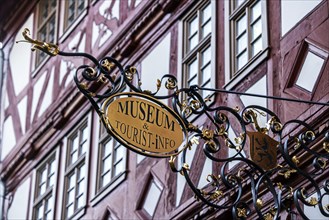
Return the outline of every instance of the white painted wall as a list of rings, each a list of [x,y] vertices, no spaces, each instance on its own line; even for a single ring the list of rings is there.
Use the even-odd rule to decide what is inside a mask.
[[[169,74],[170,60],[170,44],[171,34],[169,33],[143,60],[141,63],[141,72],[142,90],[149,90],[153,92],[156,91],[156,85],[157,79],[161,79],[164,74]],[[164,85],[162,85],[162,88],[158,94],[159,95],[165,95],[169,92],[166,90]]]
[[[10,115],[5,121],[3,127],[3,134],[1,154],[1,160],[3,160],[9,153],[13,148],[15,146],[16,142],[14,131],[14,128],[12,118]]]
[[[22,90],[29,82],[29,77],[31,70],[31,55],[32,57],[31,49],[31,45],[27,43],[21,43],[17,44],[15,43],[9,56],[9,61],[11,69],[14,85],[14,89],[17,96]],[[15,42],[20,40],[24,39],[22,35],[24,28],[28,28],[31,31],[33,31],[33,20],[34,14],[33,14],[28,17],[28,18],[18,31],[15,38]]]
[[[322,0],[281,0],[281,35],[283,36],[292,28],[306,15],[314,9]]]
[[[30,187],[30,178],[28,178],[18,187],[14,195],[13,201],[8,211],[8,219],[26,219],[27,217],[28,206]]]

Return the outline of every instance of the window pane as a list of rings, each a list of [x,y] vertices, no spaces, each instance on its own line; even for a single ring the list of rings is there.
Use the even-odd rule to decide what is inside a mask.
[[[75,151],[74,152],[71,156],[71,160],[70,164],[73,164],[76,160],[77,162],[78,157],[78,153],[79,152]]]
[[[297,80],[296,83],[299,86],[309,91],[310,92],[312,92],[315,84],[320,73],[322,67],[324,63],[324,59],[311,52],[308,52],[301,70]]]
[[[237,34],[236,36],[238,36],[244,32],[247,28],[247,22],[246,15],[243,15],[237,22],[237,26],[236,30]]]
[[[191,38],[189,40],[189,50],[192,50],[198,43],[198,35],[197,34],[195,35]]]
[[[198,76],[197,78],[198,70],[198,63],[196,58],[192,63],[189,64],[188,69],[188,78],[187,83],[188,81],[188,86],[193,85],[197,85],[198,83]]]
[[[114,176],[116,176],[122,172],[124,171],[124,161],[122,160],[114,166]]]
[[[49,24],[49,28],[48,41],[54,43],[55,29],[55,16],[53,16],[50,21]]]
[[[84,8],[84,1],[86,0],[78,0],[78,14],[82,13],[81,12]]]
[[[68,199],[67,204],[70,204],[74,202],[75,194],[75,190],[73,189],[69,191],[68,194]]]
[[[258,1],[253,7],[252,5],[251,12],[251,22],[254,22],[257,18],[261,16],[261,1]]]
[[[70,189],[74,187],[75,186],[76,176],[74,173],[73,175],[69,177],[69,182],[68,180],[69,184],[68,189]]]
[[[209,80],[210,80],[211,76],[211,66],[209,63],[207,66],[203,68],[202,73],[202,81],[201,83],[202,85]]]
[[[206,97],[211,95],[212,91],[206,90],[202,91],[202,95],[201,93],[202,97]],[[207,83],[202,86],[204,87],[210,87],[210,81],[208,82]]]
[[[73,0],[72,0],[70,0],[68,4],[68,24],[71,24],[74,20],[75,3]]]
[[[80,135],[81,133],[80,143],[81,147],[80,145],[80,151],[79,156],[84,154],[86,152],[87,146],[88,135],[88,131],[87,127],[83,127],[85,128],[82,128],[81,132]]]
[[[199,30],[198,23],[198,17],[196,16],[189,22],[188,23],[188,49],[189,51],[193,49],[198,43],[199,39],[198,38],[198,28]]]
[[[247,35],[246,33],[244,34],[237,39],[237,54],[241,53],[241,52],[247,48]]]
[[[50,5],[51,7],[52,12],[56,7],[57,0],[56,2],[56,0],[52,0]]]
[[[101,187],[102,187],[108,184],[111,180],[111,172],[107,172],[102,178],[102,182]]]
[[[209,20],[202,28],[202,38],[206,37],[207,35],[211,33],[211,23]]]
[[[39,195],[41,195],[45,193],[46,189],[46,182],[42,182],[44,183],[41,183],[40,188]]]
[[[198,85],[198,78],[196,74],[192,79],[188,81],[188,86],[194,85]]]
[[[78,183],[78,191],[77,195],[80,195],[84,193],[85,189],[85,179],[84,179]]]
[[[75,1],[76,0],[69,0],[68,3],[68,7],[73,7],[74,9]]]
[[[41,172],[41,176],[40,183],[46,182],[47,176],[47,171],[46,166]]]
[[[262,38],[259,38],[257,41],[253,42],[252,47],[252,56],[254,56],[259,52],[262,50]]]
[[[123,158],[124,156],[124,150],[123,146],[120,145],[115,151],[115,162],[116,162]]]
[[[50,166],[49,174],[50,173],[51,174],[55,173],[55,162],[53,159],[52,163],[51,161],[49,166]]]
[[[40,56],[37,56],[37,63],[41,63],[44,59],[46,57],[46,53],[45,52],[41,52],[39,51],[36,53]]]
[[[54,185],[55,179],[55,175],[53,174],[49,177],[48,182],[48,187],[50,187]]]
[[[235,0],[235,5],[236,5],[235,9],[236,8],[242,4],[245,0]]]
[[[147,193],[147,195],[143,205],[143,209],[151,216],[153,216],[155,210],[158,202],[160,198],[161,191],[156,185],[153,181],[150,186],[149,190]]]
[[[52,210],[49,210],[49,212],[45,213],[45,218],[46,220],[51,219],[53,219],[53,215]]]
[[[71,205],[67,207],[67,217],[73,216],[72,215],[74,212],[74,206],[72,203]]]
[[[198,65],[197,60],[196,58],[193,62],[188,65],[188,80],[189,80],[197,74],[198,70]]]
[[[46,41],[47,39],[46,40],[47,36],[47,31],[46,27],[44,27],[39,31],[39,35],[40,41]]]
[[[106,144],[105,142],[104,149],[103,157],[105,157],[111,154],[112,153],[113,139],[111,138]]]
[[[54,42],[55,40],[55,25],[56,23],[55,16],[57,0],[48,0],[46,1],[40,1],[39,6],[39,10],[38,8],[39,14],[38,21],[37,34],[39,38],[39,40],[49,42]],[[36,56],[36,63],[37,65],[41,63],[45,58],[46,54],[42,52],[38,52]]]
[[[46,183],[47,175],[47,171],[46,167],[44,168],[43,169],[39,175],[39,179],[40,177],[38,185],[39,187],[39,192],[38,194],[39,196],[45,193],[46,189]]]
[[[49,187],[53,185],[55,181],[55,162],[53,161],[51,161],[48,168],[49,169],[48,176],[48,183],[47,187]]]
[[[78,1],[72,0],[68,0],[65,9],[66,10],[65,17],[66,15],[65,19],[67,20],[66,28],[67,27],[74,22],[79,15],[80,15],[84,8],[84,0],[76,0]]]
[[[46,200],[45,206],[46,204],[45,212],[49,213],[53,206],[53,199],[54,198],[50,197]]]
[[[209,34],[210,32],[211,34],[211,4],[210,4],[205,8],[203,9],[202,14],[202,38],[203,38]]]
[[[71,141],[70,153],[71,154],[70,163],[71,164],[73,164],[76,160],[77,162],[78,156],[78,152],[79,142],[79,138],[78,136],[74,136]]]
[[[46,0],[42,8],[41,9],[42,12],[41,13],[42,15],[40,21],[41,22],[44,20],[42,19],[46,19],[49,13],[48,10],[48,3]]]
[[[210,18],[211,20],[211,4],[208,5],[208,6],[203,9],[202,14],[202,24],[206,23]]]
[[[88,138],[88,131],[87,127],[83,127],[85,128],[82,128],[81,135],[82,133],[81,141],[83,142],[87,140]]]
[[[239,55],[237,59],[237,65],[238,69],[242,68],[247,62],[248,60],[247,53],[245,50],[245,52]]]
[[[258,20],[257,22],[252,25],[252,40],[254,40],[262,34],[262,24],[261,20]]]
[[[78,150],[79,142],[78,136],[74,136],[72,139],[71,144],[72,142],[71,148],[71,152],[73,152],[77,150]]]
[[[87,148],[87,143],[89,142],[85,141],[80,147],[80,152],[79,157],[85,153]]]
[[[80,180],[84,178],[86,174],[85,165],[82,165],[79,169],[79,176],[78,180]]]
[[[189,37],[190,37],[195,34],[198,30],[198,17],[196,17],[190,22],[189,23]]]
[[[38,220],[41,219],[39,220],[43,219],[44,210],[44,206],[41,204],[37,209],[37,214],[36,215]]]
[[[106,130],[105,126],[101,123],[100,125],[99,138],[103,136],[103,135],[107,133]]]
[[[85,204],[85,196],[83,195],[79,197],[77,201],[77,208],[80,208],[84,206]]]
[[[103,172],[101,173],[104,173],[111,169],[112,163],[112,157],[111,156],[107,157],[105,160],[104,158],[103,167]]]
[[[210,60],[211,62],[211,47],[209,47],[204,51],[202,53],[202,66],[206,65]]]

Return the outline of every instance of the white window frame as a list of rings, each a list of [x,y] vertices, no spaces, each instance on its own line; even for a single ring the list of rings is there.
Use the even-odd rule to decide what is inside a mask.
[[[53,13],[55,13],[54,14],[50,16],[48,14],[48,20],[52,20],[50,19],[53,15],[55,20],[54,31],[53,41],[51,42],[49,41],[49,37],[47,34],[47,39],[44,41],[56,44],[57,41],[58,27],[59,22],[58,21],[59,7],[60,1],[55,0],[56,4],[56,6]],[[41,53],[45,53],[44,52],[37,50],[34,56],[33,57],[33,65],[34,71],[32,72],[36,73],[47,61],[50,57],[51,56],[46,55],[43,59],[39,61]],[[42,40],[41,39],[39,36],[40,31],[42,28],[46,23],[42,22],[43,23],[44,23],[42,27],[40,25],[40,16],[41,10],[40,8],[43,2],[48,0],[41,0],[38,4],[37,6],[36,20],[37,25],[35,27],[35,32],[38,40]],[[47,33],[48,34],[48,30]]]
[[[196,77],[198,77],[198,86],[201,81],[201,53],[210,46],[211,52],[211,64],[210,62],[211,75],[210,82],[207,87],[215,88],[216,82],[216,59],[216,46],[215,37],[216,31],[216,1],[209,0],[211,1],[199,1],[186,15],[181,21],[178,35],[179,39],[178,45],[183,45],[183,47],[179,47],[178,54],[180,54],[178,61],[178,72],[181,72],[181,81],[183,87],[188,87],[188,64],[193,60],[197,58],[198,60],[198,73]],[[187,33],[188,33],[186,24],[194,17],[195,17],[197,13],[200,17],[200,11],[204,8],[211,3],[211,33],[199,40],[196,46],[191,50],[187,51],[188,38]],[[198,33],[199,35],[202,30],[199,25]]]
[[[155,213],[156,215],[157,208],[161,200],[161,198],[165,192],[164,191],[163,185],[161,181],[157,178],[155,174],[151,171],[147,179],[147,181],[142,190],[137,203],[136,204],[136,209],[135,213],[141,218],[139,219],[154,219]],[[155,186],[160,192],[158,200],[156,201],[155,208],[153,215],[151,217],[151,214],[147,212],[144,208],[144,205],[151,188],[152,184],[156,185]]]
[[[69,25],[68,26],[66,25],[67,13],[67,7],[66,0],[65,1],[61,1],[60,10],[59,16],[61,21],[64,21],[59,23],[59,42],[64,42],[67,38],[76,28],[81,22],[84,19],[88,12],[88,4],[89,6],[88,0],[84,0],[84,9],[76,16],[75,17],[74,21]]]
[[[89,170],[89,159],[91,132],[91,117],[89,114],[80,120],[80,123],[75,126],[70,133],[66,136],[64,149],[65,153],[65,161],[63,162],[64,170],[63,168],[64,175],[63,179],[62,210],[62,219],[77,219],[81,217],[85,214],[85,210],[87,203],[88,188],[89,174],[88,176]],[[68,178],[73,172],[75,176],[78,174],[78,170],[81,166],[85,166],[85,170],[84,179],[85,182],[84,187],[84,192],[82,196],[84,196],[84,203],[82,207],[74,208],[73,214],[71,216],[67,217],[66,205],[68,197],[67,193],[68,189]],[[69,144],[70,138],[74,136],[78,131],[80,134],[80,129],[86,125],[87,133],[86,151],[79,156],[78,152],[78,159],[71,164],[69,163],[70,153],[69,149],[70,145]],[[78,186],[77,183],[79,181],[75,181],[75,192]],[[76,192],[75,194],[74,200],[76,200]],[[74,201],[74,207],[75,205],[76,201]],[[80,146],[80,140],[79,142],[79,148]]]
[[[232,88],[250,73],[262,62],[268,57],[269,53],[268,31],[267,6],[267,0],[260,0],[261,4],[262,34],[262,50],[255,55],[250,57],[245,65],[239,69],[235,70],[235,32],[234,28],[235,28],[234,22],[239,18],[241,14],[245,13],[247,7],[251,7],[258,0],[246,0],[233,11],[233,1],[225,1],[225,19],[224,23],[225,35],[224,45],[226,53],[225,54],[225,84],[224,88],[228,90]],[[250,44],[248,41],[248,45]]]
[[[49,196],[53,197],[53,203],[51,208],[53,213],[52,214],[51,218],[55,218],[56,210],[56,205],[55,207],[56,200],[56,196],[58,176],[58,172],[59,160],[58,161],[59,155],[59,150],[56,149],[38,165],[34,171],[34,176],[32,184],[33,188],[33,194],[31,204],[32,208],[31,206],[32,213],[31,211],[30,217],[33,219],[37,219],[36,213],[36,209],[39,204],[44,202]],[[54,183],[51,187],[47,188],[46,186],[46,191],[41,195],[39,196],[37,195],[38,191],[38,182],[39,178],[38,174],[39,170],[45,166],[48,166],[49,161],[53,161],[55,167],[54,178]],[[48,176],[47,174],[47,178],[48,180]]]

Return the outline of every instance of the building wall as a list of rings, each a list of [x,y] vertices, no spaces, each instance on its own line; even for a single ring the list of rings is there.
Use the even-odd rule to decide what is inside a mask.
[[[142,219],[146,218],[163,219],[176,219],[220,217],[232,218],[230,211],[215,212],[193,199],[194,194],[180,174],[171,172],[167,159],[144,158],[120,146],[105,133],[99,122],[99,117],[73,83],[73,73],[81,64],[91,64],[87,59],[58,56],[46,56],[43,61],[36,64],[42,55],[30,51],[30,44],[14,43],[23,38],[21,33],[25,27],[29,27],[33,38],[40,38],[41,10],[42,1],[32,3],[22,0],[15,3],[4,2],[0,17],[0,37],[5,55],[4,72],[6,84],[1,98],[5,99],[1,121],[1,178],[5,185],[4,213],[6,218],[38,218],[38,210],[43,210],[44,217],[48,214],[45,207],[49,207],[49,218],[66,218],[70,208],[70,190],[74,191],[73,218],[98,219]],[[54,41],[62,51],[90,53],[99,60],[108,55],[117,59],[124,65],[135,65],[141,75],[142,87],[152,91],[156,89],[156,80],[166,73],[176,75],[182,88],[195,84],[241,92],[323,102],[329,102],[329,64],[328,60],[329,42],[327,31],[329,27],[329,0],[303,1],[260,1],[246,0],[236,7],[229,1],[183,1],[169,0],[147,1],[143,0],[107,1],[86,0],[81,9],[68,27],[68,3],[59,0],[54,8]],[[270,109],[278,115],[283,122],[298,118],[324,130],[328,128],[328,107],[226,94],[211,96],[212,105],[237,106],[241,109],[250,104],[256,104]],[[193,171],[190,178],[201,188],[208,183],[204,180],[209,172],[218,173],[221,165],[205,158],[201,148],[193,147],[187,156],[188,163]],[[211,122],[204,116],[195,119],[194,123],[202,127],[211,126]],[[219,155],[224,157],[235,153],[224,148]],[[193,79],[194,61],[198,71]],[[231,169],[237,168],[239,164],[230,164]],[[152,202],[148,196],[150,192],[154,195]],[[239,40],[247,36],[251,38],[245,41]],[[261,123],[265,124],[267,120],[263,119]],[[193,38],[197,43],[192,45]],[[164,89],[161,94],[168,93]]]

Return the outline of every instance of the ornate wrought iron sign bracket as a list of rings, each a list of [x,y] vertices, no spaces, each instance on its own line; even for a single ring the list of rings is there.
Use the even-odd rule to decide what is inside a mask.
[[[241,110],[224,106],[209,105],[207,101],[200,95],[200,91],[211,91],[215,93],[231,93],[312,104],[329,106],[329,103],[324,103],[242,93],[217,89],[203,88],[196,85],[188,88],[178,88],[176,76],[166,75],[156,81],[157,91],[143,90],[139,74],[135,67],[131,66],[123,67],[118,61],[111,57],[104,57],[99,61],[88,53],[67,53],[59,50],[56,45],[35,40],[29,37],[27,29],[22,33],[26,41],[33,44],[32,49],[38,49],[52,56],[58,55],[65,56],[79,56],[88,58],[92,64],[78,67],[74,76],[74,80],[79,90],[87,97],[110,134],[129,149],[141,154],[153,157],[168,157],[171,169],[182,174],[198,199],[212,207],[231,211],[234,219],[246,219],[252,216],[262,219],[278,219],[282,210],[288,211],[291,215],[297,214],[307,219],[306,215],[303,210],[305,206],[317,206],[324,216],[329,217],[329,204],[324,204],[325,198],[329,197],[329,179],[316,180],[318,175],[328,173],[329,147],[329,133],[317,131],[305,122],[298,120],[293,120],[283,123],[275,113],[266,108],[254,105],[248,106]],[[206,158],[219,168],[217,173],[210,173],[205,177],[209,183],[205,188],[198,188],[198,184],[193,181],[191,177],[193,170],[187,162],[187,156],[192,148],[201,148]],[[212,123],[208,126],[201,128],[192,123],[191,117],[204,115]],[[168,95],[162,96],[157,94],[163,84],[168,91]],[[293,182],[296,175],[300,175],[305,187]],[[102,92],[92,90],[94,83],[99,84]],[[290,134],[291,125],[298,131],[295,136]],[[229,164],[240,162],[234,169],[229,169]],[[267,121],[266,125],[259,124],[260,117]],[[223,156],[222,152],[235,152],[230,156]],[[127,86],[133,92],[121,92]],[[302,158],[307,158],[312,164],[305,164]],[[102,101],[102,106],[97,105],[97,101]],[[166,100],[169,104],[165,105],[161,100]]]

